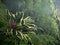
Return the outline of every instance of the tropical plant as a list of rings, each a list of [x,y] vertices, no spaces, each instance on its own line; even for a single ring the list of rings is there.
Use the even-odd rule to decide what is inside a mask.
[[[7,13],[9,13],[4,17],[7,18],[7,20],[9,20],[9,21],[7,21],[8,22],[6,27],[7,27],[5,32],[2,32],[2,33],[5,33],[3,35],[5,34],[6,39],[4,38],[5,42],[10,42],[10,41],[13,41],[13,42],[11,42],[10,44],[14,44],[14,45],[20,45],[20,44],[23,45],[24,42],[25,44],[31,44],[32,45],[33,43],[31,42],[31,39],[28,34],[36,34],[33,32],[37,30],[37,26],[34,24],[34,20],[32,20],[32,17],[29,16],[25,18],[24,18],[24,13],[23,12],[20,12],[15,14],[12,14],[11,12],[8,11]],[[18,17],[19,16],[19,13],[20,13],[20,16],[22,16],[22,17]],[[9,18],[7,18],[8,16]],[[3,28],[5,28],[5,26]],[[15,39],[14,41],[13,39]],[[3,19],[4,20],[4,18]],[[14,38],[12,39],[12,38]],[[11,40],[9,41],[9,40]],[[19,42],[17,43],[17,42]],[[4,21],[3,21],[4,22]],[[22,44],[21,44],[22,43]],[[7,45],[8,45],[8,44]]]

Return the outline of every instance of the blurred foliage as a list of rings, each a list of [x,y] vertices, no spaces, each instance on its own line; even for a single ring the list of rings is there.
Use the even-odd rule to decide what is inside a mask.
[[[59,30],[58,27],[58,26],[55,20],[48,15],[39,15],[37,19],[36,18],[36,23],[38,27],[38,28],[40,31],[42,33],[54,36],[55,34],[55,36],[58,35]],[[39,20],[40,20],[40,21],[39,22]]]
[[[6,11],[5,11],[7,7],[1,2],[1,0],[0,1],[0,30],[5,30],[6,28],[7,23],[8,23],[6,18],[5,17],[6,13],[7,15]]]
[[[55,7],[53,1],[54,0],[16,0],[18,1],[14,0],[8,0],[10,1],[6,0],[0,0],[0,40],[1,44],[0,45],[59,45],[60,43],[60,33],[58,32],[60,32],[58,28],[58,26],[56,22],[56,19],[53,18],[53,16],[55,12],[53,11],[55,11]]]
[[[52,36],[46,35],[37,35],[39,36],[40,44],[41,45],[55,45],[55,40]]]

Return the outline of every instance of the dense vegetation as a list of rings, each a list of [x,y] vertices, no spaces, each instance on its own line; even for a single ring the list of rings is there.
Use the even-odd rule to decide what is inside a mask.
[[[56,17],[58,16],[54,13],[57,13],[54,2],[53,0],[0,0],[0,45],[60,45],[60,29],[59,25],[60,27],[59,17]]]

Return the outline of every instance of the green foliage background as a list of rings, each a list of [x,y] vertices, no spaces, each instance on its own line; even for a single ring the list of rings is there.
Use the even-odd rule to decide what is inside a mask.
[[[5,17],[7,15],[7,11],[6,10],[12,11],[11,10],[14,9],[14,13],[21,11],[20,12],[23,11],[26,18],[26,16],[31,16],[33,20],[34,19],[35,22],[33,23],[37,25],[37,31],[36,32],[37,34],[28,34],[31,39],[32,45],[59,45],[60,44],[60,39],[59,39],[60,37],[59,37],[60,35],[59,35],[59,29],[58,29],[58,26],[55,19],[53,18],[54,12],[55,11],[55,5],[54,5],[53,0],[21,0],[16,2],[16,0],[14,1],[14,0],[12,0],[13,2],[15,2],[15,3],[12,4],[11,0],[8,1],[8,0],[6,1],[9,2],[8,5],[5,4],[3,2],[1,2],[1,0],[0,0],[0,32],[1,30],[6,31],[9,28],[7,26],[8,25],[8,21],[7,18]],[[5,36],[3,32],[0,33],[0,42],[1,42],[1,45],[18,45],[18,39],[14,35],[13,36],[10,36],[9,37],[5,35]],[[24,41],[20,41],[20,45],[25,45],[26,44],[27,45],[27,43],[26,43],[27,41],[25,42]],[[14,6],[13,6],[13,4],[17,6],[16,8],[18,8],[16,11]],[[19,2],[17,3],[17,2]],[[10,5],[8,6],[8,5]],[[11,9],[11,8],[13,8]],[[13,11],[12,12],[13,13]],[[11,3],[10,3],[11,2]],[[17,19],[18,20],[18,19]],[[36,43],[37,42],[37,43]]]

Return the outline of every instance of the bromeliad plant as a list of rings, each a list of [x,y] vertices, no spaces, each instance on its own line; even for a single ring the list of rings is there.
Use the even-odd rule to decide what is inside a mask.
[[[37,26],[34,24],[34,20],[31,19],[33,18],[29,16],[25,18],[24,17],[24,12],[20,12],[15,14],[13,14],[8,11],[9,19],[9,25],[8,23],[9,28],[16,31],[17,29],[17,31],[21,31],[23,33],[27,33],[34,30],[37,30]],[[20,18],[20,16],[21,16],[21,17]]]
[[[18,40],[18,43],[20,45],[22,44],[22,45],[29,44],[30,45],[34,44],[32,42],[31,38],[29,36],[30,34],[34,34],[35,35],[34,31],[36,31],[37,30],[37,26],[34,24],[34,20],[32,20],[32,17],[28,16],[27,17],[24,17],[24,12],[18,12],[16,14],[13,14],[10,12],[9,11],[7,12],[8,14],[7,16],[8,18],[7,19],[9,20],[9,23],[8,23],[8,28],[6,33],[6,35],[8,35],[9,36],[10,35],[10,36],[13,36],[16,37],[17,40],[14,41],[17,41]],[[24,43],[21,42],[24,42]],[[24,43],[26,43],[24,44]]]

